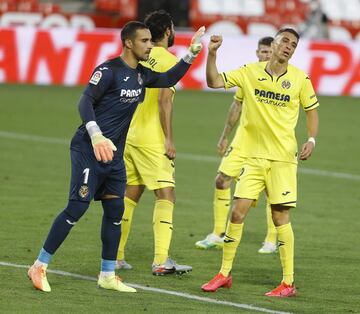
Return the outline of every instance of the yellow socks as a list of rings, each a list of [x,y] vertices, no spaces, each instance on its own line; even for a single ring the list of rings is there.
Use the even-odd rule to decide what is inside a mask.
[[[267,234],[265,240],[265,242],[269,242],[275,244],[276,246],[277,242],[277,231],[272,219],[271,205],[268,203],[267,202],[266,208],[267,226]]]
[[[125,257],[124,252],[127,240],[130,232],[133,214],[135,208],[137,204],[137,203],[130,199],[126,197],[124,197],[124,204],[125,208],[124,213],[122,218],[121,229],[121,236],[118,251],[117,260],[124,260]]]
[[[213,206],[214,208],[214,228],[213,233],[219,236],[225,232],[226,228],[226,224],[228,220],[228,214],[230,207],[231,193],[230,188],[223,190],[219,189],[215,189]]]
[[[276,227],[278,234],[279,251],[281,263],[283,271],[283,279],[282,281],[289,285],[293,284],[294,278],[294,236],[292,228],[290,223],[277,227]]]
[[[154,264],[163,264],[168,257],[168,253],[172,236],[173,224],[173,212],[174,204],[167,200],[162,199],[155,202],[155,205],[153,217],[154,244],[155,249]]]
[[[244,224],[237,224],[229,222],[227,228],[225,237],[224,241],[223,252],[222,264],[220,272],[222,274],[225,276],[228,276],[232,268],[233,260],[234,260],[237,248],[241,240],[243,229]]]

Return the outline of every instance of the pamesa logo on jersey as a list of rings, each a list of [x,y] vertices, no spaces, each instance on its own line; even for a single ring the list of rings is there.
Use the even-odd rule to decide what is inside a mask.
[[[125,103],[129,103],[129,104],[138,102],[140,98],[141,92],[142,94],[142,90],[141,88],[139,89],[121,89],[120,94],[120,99],[119,97],[120,102]]]
[[[120,96],[123,97],[123,96],[128,97],[135,97],[140,95],[142,90],[143,89],[121,89]]]
[[[290,101],[290,95],[286,94],[278,93],[272,92],[274,91],[269,91],[257,89],[256,88],[254,93],[257,99],[257,101],[263,103],[281,107],[287,107],[287,103],[291,102]]]

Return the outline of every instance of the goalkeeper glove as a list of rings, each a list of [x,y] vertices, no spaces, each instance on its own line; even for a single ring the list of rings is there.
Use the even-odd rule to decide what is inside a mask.
[[[94,149],[95,156],[98,161],[108,162],[112,160],[113,158],[113,151],[114,151],[118,150],[111,140],[103,136],[101,132],[97,132],[92,135],[91,138],[92,145]]]
[[[198,30],[194,35],[192,38],[191,43],[189,47],[189,53],[183,58],[185,62],[191,64],[200,52],[202,48],[201,40],[203,36],[205,33],[205,26],[203,26],[198,29]]]
[[[91,142],[94,149],[94,153],[97,160],[100,161],[107,162],[112,160],[113,158],[113,151],[114,151],[118,150],[111,140],[103,136],[101,131],[95,121],[91,121],[86,124],[86,128],[90,136]]]

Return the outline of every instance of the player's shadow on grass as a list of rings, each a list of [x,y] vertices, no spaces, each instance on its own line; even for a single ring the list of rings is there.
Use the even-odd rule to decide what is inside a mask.
[[[281,270],[280,266],[275,269],[270,269],[267,267],[263,267],[259,268],[258,266],[247,266],[240,269],[234,270],[233,276],[237,277],[237,276],[241,277],[241,281],[245,283],[257,286],[272,285],[276,282],[281,279]]]

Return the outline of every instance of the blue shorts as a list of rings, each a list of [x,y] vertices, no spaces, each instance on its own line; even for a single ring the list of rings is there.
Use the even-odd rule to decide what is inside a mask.
[[[71,159],[71,179],[69,196],[69,200],[87,201],[91,201],[92,199],[99,200],[105,195],[115,195],[123,199],[126,185],[126,172],[123,159],[118,157],[108,164],[102,163],[97,161],[93,152],[82,152],[70,149]]]

